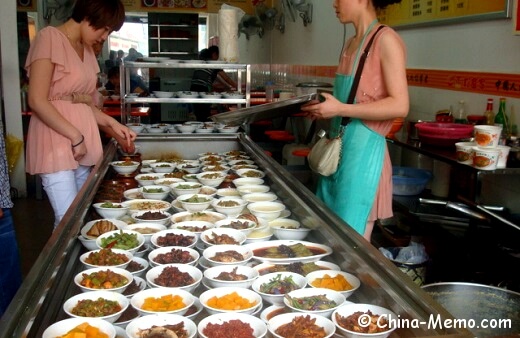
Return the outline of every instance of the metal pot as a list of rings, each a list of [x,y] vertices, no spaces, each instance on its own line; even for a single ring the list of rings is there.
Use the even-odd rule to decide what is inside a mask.
[[[475,327],[467,327],[476,337],[482,337],[516,335],[520,330],[520,293],[491,286],[469,283],[456,283],[440,283],[430,284],[422,286],[425,291],[457,319],[464,319],[467,321],[474,321]],[[481,323],[486,323],[487,327],[494,323],[494,319],[498,323],[504,320],[510,320],[510,327],[506,327],[502,323],[502,327],[488,328],[482,327]]]

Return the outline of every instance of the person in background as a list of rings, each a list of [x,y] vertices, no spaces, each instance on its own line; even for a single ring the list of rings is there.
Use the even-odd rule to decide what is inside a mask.
[[[129,50],[128,54],[124,59],[124,61],[135,61],[139,58],[141,58],[143,57],[142,53],[138,52],[135,48],[131,47],[133,48],[129,48]]]
[[[301,108],[313,119],[331,119],[331,136],[334,137],[343,131],[341,160],[336,173],[327,177],[321,176],[318,181],[317,196],[369,242],[375,220],[392,217],[392,169],[389,155],[386,145],[385,136],[390,130],[394,119],[408,115],[409,105],[409,98],[406,75],[406,48],[402,40],[393,29],[386,27],[378,32],[367,58],[356,94],[355,104],[346,104],[357,66],[358,54],[362,53],[366,45],[380,25],[377,21],[376,12],[391,4],[400,3],[402,0],[335,0],[333,6],[341,24],[352,24],[355,29],[355,35],[347,40],[342,50],[334,87],[334,95],[322,93],[325,100],[321,103],[315,100]],[[342,117],[352,118],[347,128],[341,126]]]
[[[107,74],[110,69],[116,66],[116,60],[117,56],[116,51],[112,50],[110,50],[109,53],[109,57],[104,63],[104,73]]]
[[[57,226],[89,175],[91,168],[102,159],[103,152],[99,128],[109,131],[130,147],[136,136],[134,132],[100,110],[96,105],[98,93],[96,86],[97,75],[99,71],[92,45],[105,41],[112,31],[120,29],[125,19],[125,10],[120,0],[76,0],[70,19],[58,27],[48,26],[39,31],[30,48],[25,66],[29,77],[29,85],[28,100],[33,113],[30,121],[26,146],[26,171],[32,175],[39,174],[44,188],[55,214],[55,226]]]
[[[230,78],[222,69],[196,69],[193,74],[191,82],[190,91],[201,92],[214,92],[218,86],[224,90],[233,91],[237,89],[237,85],[235,81]],[[197,121],[207,121],[211,114],[211,104],[193,104],[194,111]],[[201,50],[199,54],[199,59],[205,61],[215,61],[219,59],[219,50],[218,46],[212,46],[208,48]]]
[[[148,93],[148,87],[141,77],[134,73],[130,73],[130,93],[137,93],[141,96],[146,96]],[[108,81],[105,87],[108,92],[112,91],[117,94],[121,93],[120,92],[120,72],[119,67],[113,67],[108,74]]]
[[[123,62],[124,56],[125,54],[123,50],[118,50],[117,52],[117,56],[115,64],[117,66],[121,66],[119,65]]]
[[[0,117],[0,266],[2,267],[0,273],[0,319],[16,293],[22,282],[22,276],[20,264],[19,248],[18,248],[13,219],[11,212],[13,205],[10,193],[10,186],[7,161],[5,147],[4,128]]]

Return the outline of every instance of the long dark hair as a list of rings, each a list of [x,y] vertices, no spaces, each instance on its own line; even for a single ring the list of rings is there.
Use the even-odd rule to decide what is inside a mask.
[[[384,9],[389,5],[399,3],[403,0],[372,0],[373,6],[377,9],[379,10]]]
[[[125,11],[124,6],[120,0],[77,0],[73,9],[71,17],[75,22],[79,23],[84,19],[88,21],[93,28],[98,29],[110,27],[112,31],[118,31],[122,26],[125,20]]]

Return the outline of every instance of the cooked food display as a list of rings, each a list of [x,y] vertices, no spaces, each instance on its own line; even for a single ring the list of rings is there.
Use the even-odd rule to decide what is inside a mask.
[[[105,233],[111,231],[117,230],[117,227],[111,221],[105,220],[101,220],[96,222],[95,222],[87,233],[88,236],[96,238]]]
[[[254,223],[252,226],[252,224],[248,222],[244,222],[237,220],[233,221],[230,222],[230,223],[220,226],[223,228],[230,228],[238,230],[244,230],[254,226]]]
[[[223,207],[231,207],[238,206],[241,204],[237,201],[233,200],[222,200],[218,202],[217,205]]]
[[[209,174],[205,174],[201,176],[204,179],[214,179],[222,177],[222,174],[220,173],[207,173]]]
[[[211,259],[217,262],[229,263],[234,262],[239,262],[244,260],[244,259],[243,255],[233,250],[226,250],[228,251],[217,252]]]
[[[259,304],[254,301],[252,302],[245,298],[241,296],[236,292],[232,292],[221,297],[214,296],[214,297],[208,299],[207,305],[213,308],[224,310],[243,310],[251,308]]]
[[[126,268],[127,271],[132,272],[136,272],[141,270],[145,267],[136,261],[132,260],[128,265]]]
[[[137,334],[139,338],[189,338],[188,333],[184,327],[184,322],[180,321],[178,324],[172,325],[167,325],[157,326],[155,325],[148,329],[139,330]]]
[[[325,253],[324,249],[307,247],[307,246],[301,243],[297,243],[292,245],[281,245],[274,247],[270,247],[253,250],[254,255],[259,257],[272,258],[287,258],[306,257]]]
[[[162,201],[151,200],[148,200],[144,201],[128,201],[127,203],[131,212],[141,211],[154,210],[158,210],[163,209],[167,210],[170,206],[170,204],[166,202]]]
[[[153,261],[158,264],[168,264],[177,263],[186,264],[192,262],[194,259],[188,251],[180,249],[172,248],[169,252],[165,253],[161,253],[156,256]]]
[[[201,188],[202,186],[202,184],[180,184],[174,187],[177,189],[190,189]]]
[[[187,305],[183,301],[182,297],[178,295],[174,295],[170,294],[171,295],[165,295],[157,298],[155,297],[149,297],[145,299],[141,309],[147,311],[162,312],[173,311],[181,309]]]
[[[241,175],[244,177],[255,177],[259,178],[262,177],[262,173],[258,171],[252,170],[248,170]]]
[[[138,232],[142,234],[153,234],[159,232],[160,230],[156,228],[148,227],[135,227],[131,230]]]
[[[213,232],[212,231],[211,236],[205,236],[204,239],[206,242],[214,245],[233,244],[239,244],[233,237],[227,234],[223,234],[219,235]]]
[[[107,269],[108,270],[104,270],[88,274],[84,273],[82,275],[82,279],[79,284],[87,288],[96,289],[112,289],[124,286],[129,283],[128,279],[124,276]]]
[[[219,275],[215,277],[215,279],[225,281],[241,281],[246,280],[249,278],[245,275],[237,273],[238,267],[234,267],[232,271],[230,272],[222,271]]]
[[[195,194],[189,198],[183,200],[183,202],[192,203],[204,203],[209,201],[209,199],[207,197],[198,195]]]
[[[105,202],[100,205],[101,208],[122,208],[122,205],[118,204],[115,204],[111,202]]]
[[[311,262],[305,263],[297,262],[287,264],[275,264],[267,268],[259,270],[259,275],[264,275],[269,273],[286,271],[291,272],[297,273],[301,275],[305,276],[311,272],[319,270],[324,270],[329,269],[318,264],[320,263]]]
[[[135,248],[139,245],[139,241],[136,234],[121,231],[117,233],[101,239],[101,247],[106,248],[112,248],[116,249],[129,250]]]
[[[198,226],[182,225],[181,226],[177,226],[177,229],[180,229],[192,232],[201,232],[205,230],[207,230],[211,228],[211,226],[207,225]]]
[[[387,319],[378,315],[373,314],[369,309],[367,312],[358,311],[348,316],[342,316],[337,313],[335,318],[338,324],[343,328],[350,331],[362,333],[375,333],[384,332],[389,330],[388,321]],[[370,324],[368,325],[361,326],[359,320],[360,316],[366,316],[370,316],[371,320]]]
[[[221,218],[219,216],[205,212],[197,212],[189,214],[188,214],[176,219],[175,221],[177,222],[188,221],[203,221],[213,223],[220,220]]]
[[[162,188],[149,188],[143,187],[143,192],[150,193],[163,193],[164,191],[164,189]]]
[[[190,285],[195,283],[195,279],[188,273],[180,271],[177,267],[167,266],[162,271],[157,278],[153,281],[158,285],[165,287],[181,287]]]
[[[124,160],[126,161],[122,161],[113,163],[113,165],[118,166],[132,166],[136,164],[130,160]]]
[[[110,248],[105,248],[98,251],[92,252],[85,258],[85,262],[92,265],[101,266],[113,266],[123,264],[129,261],[127,256],[123,254],[113,252]]]
[[[122,294],[126,296],[132,295],[138,292],[142,289],[142,283],[137,281],[134,279],[123,292]],[[122,315],[123,316],[128,310],[129,309],[136,310],[132,307],[128,307]],[[117,320],[124,321],[120,319],[119,319]],[[135,317],[130,317],[133,318]]]
[[[290,292],[299,288],[298,284],[293,280],[292,276],[287,276],[283,278],[281,274],[278,275],[269,280],[269,282],[261,284],[259,290],[264,293],[269,294],[278,295],[282,294],[286,294]]]
[[[248,323],[245,323],[237,319],[233,319],[228,321],[221,324],[212,323],[208,323],[206,327],[202,331],[205,336],[209,338],[229,337],[232,331],[234,337],[249,338],[255,338],[253,333],[254,331]]]
[[[293,297],[286,295],[285,297],[289,302],[292,307],[299,309],[309,311],[318,311],[330,309],[335,307],[339,305],[334,301],[327,298],[326,295],[317,295],[306,297]]]
[[[323,327],[319,326],[315,323],[317,319],[312,318],[308,315],[302,316],[295,316],[290,323],[284,324],[276,329],[275,333],[283,337],[302,338],[321,338],[326,337],[326,333]]]
[[[78,337],[93,338],[109,338],[109,336],[98,328],[89,324],[85,322],[77,326],[70,330],[64,335],[57,337],[58,338],[74,338]]]
[[[121,305],[116,301],[108,300],[100,297],[96,300],[92,300],[88,299],[81,300],[72,308],[71,313],[77,316],[84,317],[102,317],[111,315],[116,313],[122,310]]]
[[[337,291],[344,291],[351,290],[353,287],[347,280],[343,275],[339,274],[337,276],[333,277],[327,274],[326,273],[323,277],[317,278],[313,281],[312,281],[311,285],[318,288],[326,288],[331,289]]]
[[[168,215],[158,211],[147,211],[139,215],[136,215],[135,218],[142,220],[160,220],[169,217]]]
[[[157,245],[162,247],[171,246],[179,246],[186,247],[190,246],[195,242],[196,238],[193,236],[188,236],[181,234],[167,233],[163,236],[159,236],[157,239]]]

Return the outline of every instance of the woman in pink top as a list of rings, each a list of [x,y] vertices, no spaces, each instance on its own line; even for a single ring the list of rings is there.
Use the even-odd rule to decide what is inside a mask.
[[[406,75],[406,49],[404,43],[394,30],[384,26],[380,31],[376,13],[388,5],[401,2],[401,0],[334,0],[334,6],[337,17],[342,24],[352,23],[355,29],[355,35],[346,41],[340,60],[335,80],[334,95],[324,93],[325,102],[312,102],[302,108],[313,119],[332,119],[331,126],[342,132],[342,152],[341,161],[336,173],[327,177],[320,177],[318,183],[317,196],[369,242],[375,220],[392,217],[392,171],[389,154],[386,147],[385,136],[390,130],[394,118],[407,116],[409,106],[409,100]],[[360,55],[374,34],[376,34],[363,68],[355,99],[355,104],[346,104]],[[341,125],[341,120],[344,116],[350,118],[348,125]]]
[[[99,128],[109,132],[127,147],[131,147],[136,134],[95,107],[97,74],[100,70],[92,46],[96,43],[102,43],[112,31],[120,29],[124,21],[125,15],[124,7],[119,0],[77,0],[70,19],[58,27],[47,27],[41,30],[30,48],[25,67],[29,76],[29,85],[28,100],[33,114],[30,122],[27,141],[27,173],[41,175],[43,186],[55,212],[55,226],[58,224],[88,176],[91,168],[101,159],[103,153]]]

